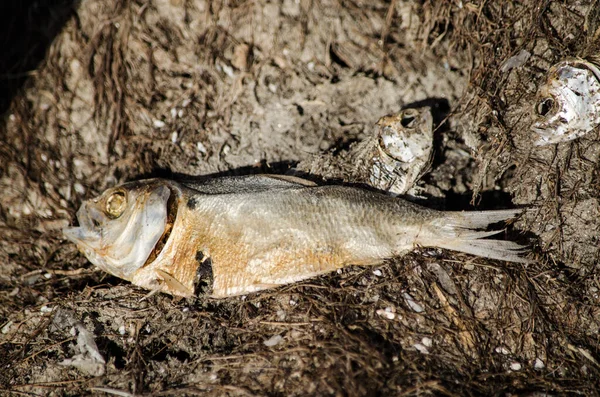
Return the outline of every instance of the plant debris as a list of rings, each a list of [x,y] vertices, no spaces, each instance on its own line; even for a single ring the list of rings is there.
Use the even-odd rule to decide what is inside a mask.
[[[10,2],[20,9],[5,13],[2,82],[6,81],[0,144],[0,394],[72,396],[98,391],[120,395],[356,395],[600,395],[600,357],[600,138],[597,127],[575,140],[535,147],[536,94],[552,65],[571,58],[592,60],[599,48],[600,10],[596,0],[495,2],[413,0],[316,2],[299,1],[209,2],[195,0],[43,2]],[[434,128],[431,168],[422,178],[424,205],[445,210],[528,208],[514,229],[507,229],[507,239],[531,244],[533,264],[511,264],[435,249],[422,249],[374,269],[356,267],[277,289],[224,300],[154,295],[95,269],[59,232],[73,221],[80,203],[119,183],[140,178],[288,172],[296,164],[322,155],[343,153],[372,133],[376,120],[405,108],[431,108]],[[68,365],[78,358],[99,367],[97,373]],[[67,313],[71,326],[54,327],[58,309]],[[328,173],[325,169],[311,171],[316,180]]]

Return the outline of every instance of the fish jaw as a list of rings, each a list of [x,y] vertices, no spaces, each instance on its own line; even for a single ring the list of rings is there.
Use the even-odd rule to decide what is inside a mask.
[[[531,130],[537,134],[535,145],[542,146],[573,140],[585,135],[600,124],[600,71],[596,65],[586,61],[564,61],[557,64],[550,69],[546,82],[540,88],[538,92],[535,110],[538,116],[537,120],[531,125]]]
[[[101,238],[101,234],[99,229],[95,228],[93,223],[97,218],[95,210],[89,208],[88,202],[83,202],[77,213],[77,219],[80,226],[68,227],[62,230],[64,237],[71,241],[80,247],[86,247],[91,248],[90,245],[100,240]]]

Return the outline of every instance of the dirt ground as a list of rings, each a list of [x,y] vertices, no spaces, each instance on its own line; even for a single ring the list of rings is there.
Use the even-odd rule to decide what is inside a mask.
[[[551,64],[567,57],[596,55],[600,9],[595,1],[468,1],[428,0],[314,1],[88,0],[81,2],[8,2],[2,28],[0,160],[0,394],[21,396],[98,394],[154,396],[181,395],[359,395],[496,395],[500,396],[599,395],[600,381],[600,137],[597,130],[575,141],[543,147],[533,146],[532,122],[537,88]],[[151,176],[175,177],[212,174],[281,173],[325,153],[335,155],[369,134],[379,117],[419,103],[431,106],[437,126],[432,171],[419,183],[441,193],[423,204],[438,208],[456,210],[528,207],[527,211],[505,235],[530,247],[533,265],[509,264],[441,250],[423,249],[373,268],[351,268],[309,281],[243,297],[217,300],[207,298],[179,299],[159,294],[144,299],[147,292],[94,268],[76,248],[61,237],[60,229],[72,223],[81,202],[120,182]],[[83,367],[72,362],[95,355],[84,335],[93,339],[105,364]],[[314,175],[327,180],[326,167]]]

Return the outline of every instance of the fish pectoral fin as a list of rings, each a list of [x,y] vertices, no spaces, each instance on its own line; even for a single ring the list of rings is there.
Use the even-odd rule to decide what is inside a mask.
[[[174,295],[183,296],[187,297],[193,295],[193,292],[172,275],[165,271],[161,269],[156,269],[155,271],[162,280],[164,284],[162,290],[168,292]],[[168,288],[165,290],[164,286]]]

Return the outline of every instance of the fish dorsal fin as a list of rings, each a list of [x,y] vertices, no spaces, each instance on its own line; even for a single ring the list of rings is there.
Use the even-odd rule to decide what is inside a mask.
[[[311,181],[303,179],[298,177],[285,175],[258,174],[258,175],[237,176],[213,178],[195,181],[182,181],[181,184],[200,193],[209,194],[219,194],[242,193],[256,192],[285,188],[290,189],[304,187],[313,187],[317,185]]]
[[[270,174],[263,174],[265,175],[260,175],[262,176],[270,178],[281,181],[289,182],[290,183],[304,186],[309,187],[314,187],[318,185],[315,182],[295,176],[290,175]]]

